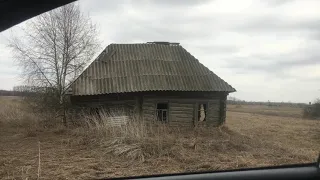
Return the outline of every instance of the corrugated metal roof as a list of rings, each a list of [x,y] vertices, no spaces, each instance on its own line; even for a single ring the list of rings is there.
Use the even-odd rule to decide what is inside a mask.
[[[106,52],[101,54],[75,81],[72,85],[72,95],[91,95],[115,93],[151,91],[218,91],[235,92],[234,88],[203,65],[180,45],[146,44],[110,44],[105,50]]]

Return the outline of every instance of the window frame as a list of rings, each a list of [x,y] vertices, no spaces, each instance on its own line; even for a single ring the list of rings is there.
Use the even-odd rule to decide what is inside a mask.
[[[196,104],[196,111],[195,109],[196,113],[196,118],[195,116],[196,122],[200,123],[198,122],[204,122],[208,121],[207,118],[209,113],[208,112],[209,106],[209,102],[207,101],[198,101]],[[199,121],[199,114],[200,110],[199,108],[200,104],[204,104],[206,105],[205,114],[205,120],[203,121]]]
[[[169,113],[170,105],[168,101],[159,101],[155,102],[155,115],[156,119],[155,117],[156,122],[167,123],[169,123],[170,118]],[[162,110],[157,108],[158,106],[158,104],[167,104],[167,110],[166,108],[167,114],[167,116],[166,121],[158,120],[158,110]]]

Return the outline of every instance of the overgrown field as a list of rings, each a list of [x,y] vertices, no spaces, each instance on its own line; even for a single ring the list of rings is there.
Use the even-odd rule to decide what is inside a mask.
[[[263,113],[271,111],[269,107],[263,106],[256,108],[241,106],[228,108],[226,125],[219,128],[186,129],[176,128],[170,128],[162,125],[156,126],[148,126],[138,121],[131,122],[127,127],[119,128],[111,127],[107,124],[100,121],[94,117],[84,116],[78,120],[84,122],[82,127],[74,127],[66,129],[61,126],[47,126],[48,121],[55,118],[33,113],[20,99],[11,99],[1,97],[0,102],[0,175],[1,179],[50,179],[86,179],[104,177],[132,176],[137,175],[229,169],[309,162],[315,161],[320,149],[320,121],[301,119],[302,109],[286,110],[279,108],[272,109],[272,113]]]
[[[243,112],[257,114],[264,115],[277,116],[286,117],[290,117],[301,118],[303,114],[303,109],[298,107],[281,106],[277,106],[257,105],[228,105],[228,107],[227,107],[229,111],[238,112]]]

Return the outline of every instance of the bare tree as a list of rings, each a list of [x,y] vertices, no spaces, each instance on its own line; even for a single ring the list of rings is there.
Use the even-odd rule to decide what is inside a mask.
[[[22,38],[14,37],[11,39],[10,46],[12,49],[19,66],[22,68],[23,76],[28,84],[32,84],[32,86],[41,87],[40,89],[50,89],[51,95],[53,94],[58,99],[59,109],[64,109],[66,91],[71,82],[81,73],[85,66],[93,56],[99,46],[97,39],[97,33],[95,25],[91,22],[90,18],[83,15],[80,10],[77,4],[72,3],[39,16],[27,23],[26,28],[22,30],[24,34]],[[64,113],[63,123],[66,125],[66,119]]]

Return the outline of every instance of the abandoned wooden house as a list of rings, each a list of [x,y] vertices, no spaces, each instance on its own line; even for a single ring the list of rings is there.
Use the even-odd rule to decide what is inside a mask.
[[[126,112],[133,112],[146,122],[153,122],[158,121],[167,123],[171,125],[179,125],[194,126],[200,123],[204,124],[217,126],[225,122],[226,114],[226,99],[228,94],[236,91],[233,87],[220,78],[201,63],[178,43],[160,42],[150,42],[138,44],[110,44],[105,49],[74,82],[71,87],[71,101],[73,105],[95,108],[105,108],[109,109],[122,107],[126,109]]]

